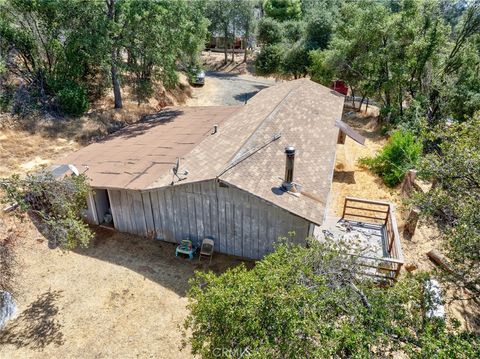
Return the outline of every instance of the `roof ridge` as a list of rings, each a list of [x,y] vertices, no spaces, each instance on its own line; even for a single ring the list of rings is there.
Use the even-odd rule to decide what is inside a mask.
[[[252,140],[262,127],[265,127],[270,121],[274,119],[276,114],[279,112],[281,107],[290,96],[306,83],[305,81],[301,81],[299,85],[289,90],[285,96],[280,100],[270,112],[257,126],[252,132],[250,136],[241,144],[239,148],[234,154],[228,161],[225,167],[221,170],[217,176],[218,177],[234,167],[244,159],[256,153],[257,151],[252,152],[248,148],[247,146]],[[275,140],[275,133],[274,133],[271,140],[266,144],[261,145],[259,149],[261,149]],[[243,157],[250,152],[251,154],[244,158]]]

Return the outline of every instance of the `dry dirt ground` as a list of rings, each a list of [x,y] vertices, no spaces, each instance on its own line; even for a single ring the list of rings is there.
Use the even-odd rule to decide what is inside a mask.
[[[90,248],[67,253],[56,249],[49,249],[36,229],[28,222],[23,226],[25,233],[19,241],[18,259],[21,270],[18,274],[16,297],[19,309],[17,315],[0,334],[0,358],[136,358],[190,358],[189,349],[180,351],[182,336],[180,327],[187,314],[185,293],[189,279],[196,269],[220,272],[241,262],[231,257],[216,255],[210,267],[205,264],[174,257],[174,245],[103,230],[99,231],[97,239]],[[153,111],[159,104],[137,106],[133,101],[127,101],[125,110],[119,112],[108,109],[111,99],[107,99],[103,108],[99,107],[95,121],[88,119],[59,125],[52,121],[40,131],[19,131],[7,128],[0,130],[0,177],[14,171],[24,172],[35,169],[35,165],[48,163],[54,158],[76,149],[84,143],[76,140],[77,131],[108,131],[107,125],[117,120],[136,121],[144,112]],[[333,184],[331,214],[340,213],[345,195],[391,201],[398,205],[397,215],[401,234],[405,215],[399,189],[389,189],[375,176],[357,165],[357,158],[374,154],[387,141],[377,128],[375,109],[371,109],[367,115],[347,109],[344,116],[345,120],[367,138],[366,146],[361,146],[348,139],[344,148],[338,147],[336,171]],[[434,227],[430,224],[419,227],[411,241],[402,238],[402,245],[407,263],[415,262],[421,270],[432,267],[425,254],[429,249],[441,247]],[[475,318],[480,318],[480,310],[465,300],[461,305],[448,305],[449,313],[461,319],[465,327],[475,329]],[[5,228],[7,219],[0,217],[0,227]],[[54,126],[60,126],[60,135],[55,135]]]
[[[193,275],[195,270],[209,270],[221,272],[242,262],[232,257],[216,254],[209,266],[206,260],[175,258],[175,245],[114,232],[107,229],[96,228],[97,238],[88,249],[81,249],[70,252],[63,252],[58,249],[49,249],[36,229],[30,226],[19,244],[18,256],[20,267],[16,297],[19,309],[18,314],[0,333],[0,358],[192,358],[188,347],[181,351],[182,325],[187,314],[185,293],[188,287],[188,281]]]

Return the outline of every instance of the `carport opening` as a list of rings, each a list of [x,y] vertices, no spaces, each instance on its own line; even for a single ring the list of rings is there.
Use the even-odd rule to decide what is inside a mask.
[[[108,191],[105,189],[94,189],[94,198],[96,211],[99,224],[107,227],[114,228],[113,216],[112,215],[109,196],[108,195]]]

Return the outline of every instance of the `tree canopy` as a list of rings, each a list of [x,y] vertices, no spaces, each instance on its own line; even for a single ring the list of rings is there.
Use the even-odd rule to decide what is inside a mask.
[[[223,37],[224,63],[228,63],[228,48],[233,47],[236,36],[242,36],[246,46],[250,39],[250,35],[254,27],[254,13],[255,1],[251,0],[240,1],[230,0],[208,0],[206,7],[206,15],[210,22],[209,27],[211,36],[219,36]],[[235,54],[232,50],[232,62]],[[246,60],[247,49],[245,48],[245,59]]]
[[[443,320],[424,318],[425,309],[434,304],[433,299],[424,293],[426,275],[407,276],[394,285],[382,288],[372,281],[354,274],[360,264],[351,256],[345,256],[342,248],[311,241],[308,248],[283,244],[248,271],[243,265],[218,276],[212,273],[198,273],[192,282],[189,297],[190,314],[185,324],[186,329],[191,330],[190,342],[193,353],[205,358],[226,357],[261,358],[328,358],[374,357],[381,358],[397,355],[402,352],[413,358],[423,358],[433,356],[440,358],[459,357],[473,357],[480,354],[480,338],[471,333],[463,332],[448,327]]]
[[[262,74],[296,78],[308,75],[311,62],[309,51],[317,49],[325,49],[329,43],[334,29],[334,15],[338,5],[327,1],[319,0],[310,2],[282,1],[265,1],[264,6],[266,16],[259,21],[257,29],[257,40],[262,47],[256,65],[257,71]],[[275,44],[277,49],[281,49],[279,58],[277,53],[273,53],[270,46]],[[274,66],[264,67],[266,62],[277,64]],[[290,16],[292,12],[299,15]]]
[[[432,126],[450,116],[460,121],[480,109],[480,102],[476,101],[479,89],[478,82],[479,58],[478,44],[480,33],[480,2],[476,1],[467,6],[450,27],[440,3],[420,0],[404,0],[400,2],[379,2],[371,0],[362,0],[355,2],[346,2],[341,6],[339,14],[340,20],[327,50],[318,50],[312,53],[312,77],[321,82],[327,84],[333,79],[340,78],[349,85],[353,93],[374,98],[381,102],[383,118],[390,124],[419,125],[414,115],[425,118]],[[423,108],[423,114],[407,112],[409,107]]]
[[[94,101],[108,89],[113,88],[116,108],[122,107],[121,84],[130,80],[138,99],[142,101],[151,96],[153,81],[162,82],[168,89],[177,83],[177,61],[194,62],[203,47],[206,35],[207,21],[204,15],[204,1],[167,1],[113,0],[84,2],[61,0],[46,1],[6,0],[0,4],[0,53],[4,69],[22,80],[22,86],[27,90],[33,106],[39,105],[42,109],[58,111],[71,114],[80,114],[87,110],[90,102]]]
[[[263,7],[265,12],[267,16],[275,19],[279,21],[294,20],[299,20],[302,14],[301,0],[264,0]]]
[[[433,182],[433,188],[425,193],[419,193],[414,197],[413,203],[420,207],[424,216],[436,219],[443,228],[443,236],[447,255],[452,260],[455,270],[462,275],[461,285],[476,290],[476,295],[480,295],[480,213],[478,209],[480,202],[480,112],[473,119],[460,123],[440,126],[431,136],[434,140],[439,141],[438,147],[421,160],[419,166],[419,175]],[[453,278],[455,283],[459,283],[459,278]]]

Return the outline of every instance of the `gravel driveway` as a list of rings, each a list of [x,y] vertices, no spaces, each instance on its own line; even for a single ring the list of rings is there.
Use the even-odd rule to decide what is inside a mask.
[[[194,96],[186,102],[188,106],[206,106],[237,105],[243,103],[264,88],[271,86],[275,84],[274,80],[261,77],[256,77],[249,75],[242,75],[219,72],[207,72],[204,87],[194,87],[192,92]]]

